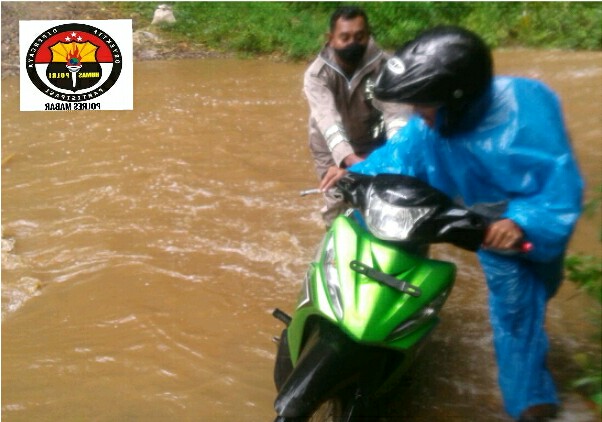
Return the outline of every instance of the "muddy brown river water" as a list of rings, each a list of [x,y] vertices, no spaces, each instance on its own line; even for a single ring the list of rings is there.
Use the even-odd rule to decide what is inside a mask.
[[[6,421],[272,421],[275,390],[271,379],[275,348],[270,338],[280,332],[280,324],[269,315],[275,306],[292,311],[305,268],[322,233],[318,198],[298,198],[298,191],[317,185],[306,143],[307,108],[301,93],[303,65],[254,60],[210,59],[135,63],[134,112],[19,112],[19,84],[17,76],[2,79],[2,417]],[[473,255],[439,246],[434,253],[459,265],[458,283],[442,314],[443,322],[414,368],[410,372],[393,405],[394,420],[431,421],[506,421],[498,395],[486,301],[486,288]],[[505,51],[496,53],[497,72],[542,78],[562,96],[568,124],[591,193],[602,181],[602,53]],[[577,375],[572,356],[579,352],[600,353],[591,342],[590,301],[567,282],[550,306],[548,322],[552,344],[551,364],[561,386]],[[584,218],[580,223],[570,251],[599,254],[598,222]],[[563,386],[563,421],[595,421],[594,413],[580,396]]]

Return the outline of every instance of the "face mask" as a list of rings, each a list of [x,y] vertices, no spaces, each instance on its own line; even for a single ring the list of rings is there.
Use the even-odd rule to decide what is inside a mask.
[[[367,46],[362,44],[357,43],[353,43],[348,46],[344,48],[340,49],[335,49],[336,55],[344,62],[348,64],[355,65],[359,63],[363,57]]]

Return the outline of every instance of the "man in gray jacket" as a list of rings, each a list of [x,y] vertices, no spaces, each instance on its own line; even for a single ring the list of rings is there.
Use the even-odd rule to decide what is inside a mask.
[[[330,169],[348,167],[362,160],[406,123],[409,115],[407,107],[390,104],[386,105],[373,99],[371,92],[372,85],[388,57],[375,43],[371,35],[367,17],[364,11],[357,7],[348,6],[337,9],[331,17],[327,43],[305,73],[304,82],[304,92],[309,104],[310,111],[309,134],[309,145],[314,159],[317,175],[321,181]],[[343,204],[325,193],[326,206],[322,210],[322,215],[327,227],[343,209]]]

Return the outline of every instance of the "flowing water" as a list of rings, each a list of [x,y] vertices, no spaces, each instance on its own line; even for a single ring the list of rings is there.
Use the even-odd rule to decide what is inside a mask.
[[[135,63],[134,112],[19,112],[18,77],[2,79],[2,413],[5,421],[264,421],[274,418],[272,372],[275,350],[270,338],[282,329],[269,313],[277,306],[291,312],[307,265],[322,234],[319,197],[299,198],[298,191],[317,185],[306,143],[307,110],[301,91],[303,65],[246,60],[209,59]],[[396,420],[433,421],[508,421],[500,406],[487,312],[486,289],[473,255],[446,247],[436,248],[438,257],[454,260],[460,267],[458,283],[442,314],[443,322],[412,371],[393,406]],[[602,54],[593,53],[509,51],[496,53],[498,72],[541,77],[563,97],[568,124],[591,192],[600,183]],[[577,374],[571,357],[577,352],[591,350],[588,300],[567,282],[550,306],[551,362],[558,380],[564,385]],[[590,421],[596,418],[583,399],[563,387],[565,421]],[[571,250],[599,253],[596,221],[582,219]]]

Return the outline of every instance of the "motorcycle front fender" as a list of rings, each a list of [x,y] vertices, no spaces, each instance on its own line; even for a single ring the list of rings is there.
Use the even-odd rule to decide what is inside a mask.
[[[383,352],[376,348],[363,346],[353,341],[337,327],[326,321],[319,321],[313,326],[295,367],[281,389],[275,401],[274,407],[278,415],[287,418],[299,418],[308,417],[318,405],[327,399],[334,396],[338,390],[356,380],[371,366],[382,360],[378,359],[378,355]]]

